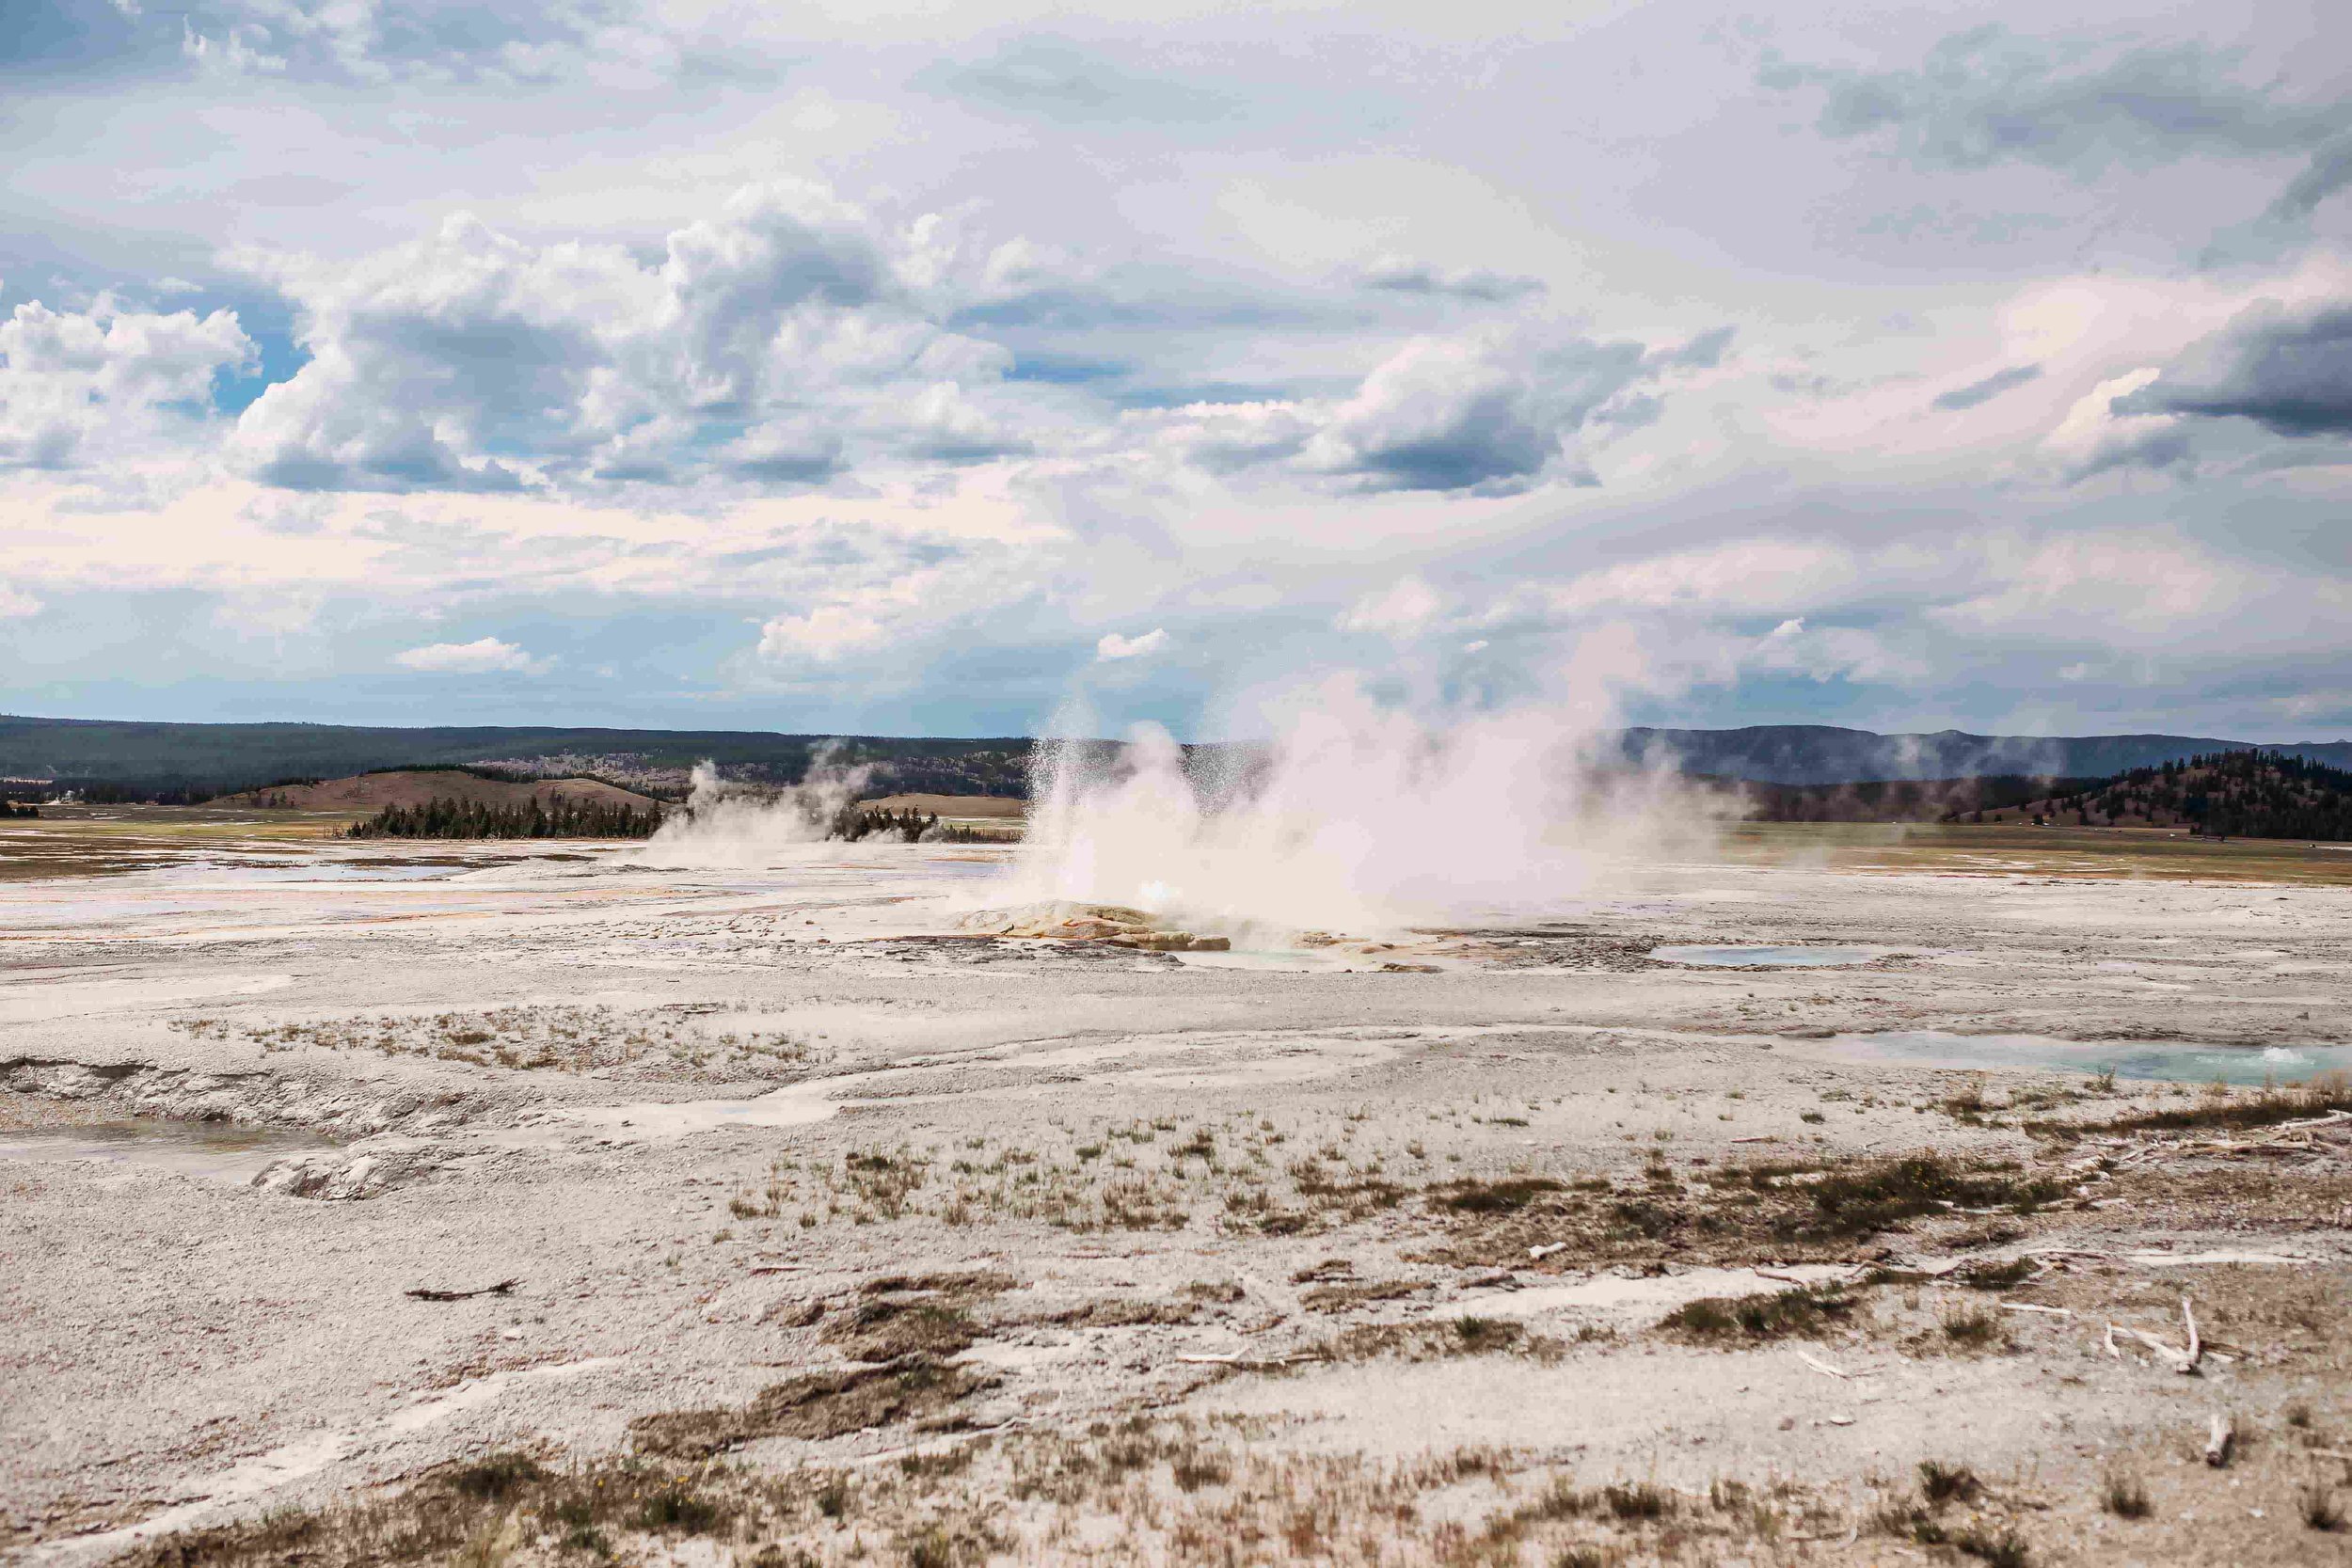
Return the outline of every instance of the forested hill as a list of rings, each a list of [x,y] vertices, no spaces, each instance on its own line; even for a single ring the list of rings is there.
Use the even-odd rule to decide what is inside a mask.
[[[2250,750],[2193,756],[2186,761],[2134,769],[2074,793],[1984,816],[1988,819],[2037,817],[2062,825],[2188,828],[2210,834],[2274,839],[2352,841],[2352,772],[2276,752]]]
[[[1633,761],[1669,759],[1684,772],[1766,784],[1803,785],[1893,781],[1938,781],[2020,776],[2052,779],[2101,779],[2196,755],[2258,749],[2248,741],[2162,734],[2132,734],[2077,736],[1991,736],[1953,730],[1915,734],[1887,734],[1816,725],[1772,725],[1721,730],[1634,728],[1624,732],[1624,751]],[[2261,749],[2342,768],[2352,767],[2352,740],[2288,743]]]
[[[1030,739],[850,736],[837,740],[816,734],[542,727],[371,727],[290,723],[238,724],[134,722],[0,716],[0,798],[79,790],[91,799],[200,799],[296,780],[334,779],[391,768],[466,766],[518,777],[592,776],[663,799],[682,797],[689,768],[707,758],[731,779],[783,785],[800,781],[819,748],[837,744],[841,761],[874,765],[871,792],[1018,798],[1026,795]],[[1986,780],[2003,787],[1977,790],[1973,805],[2013,801],[2012,781],[2100,779],[2169,761],[2253,749],[2244,741],[2153,734],[2058,737],[1983,736],[1956,731],[1890,735],[1825,726],[1784,725],[1722,730],[1633,729],[1619,736],[1623,754],[1632,763],[1668,763],[1687,772],[1761,784],[1810,785],[1933,781],[1935,789],[1901,792],[1915,810],[1935,800],[1964,801],[1948,781]],[[2352,767],[2352,741],[2306,742],[2266,749],[2337,768]],[[1223,746],[1201,746],[1195,753],[1223,753]]]
[[[690,768],[710,759],[730,778],[775,784],[799,782],[818,749],[834,744],[842,762],[876,764],[875,791],[1001,796],[1025,793],[1028,741],[1025,738],[832,737],[802,734],[535,727],[371,727],[287,723],[230,724],[100,721],[0,716],[0,779],[38,780],[103,798],[199,799],[293,780],[314,781],[402,768],[475,764],[513,776],[591,775],[657,795],[681,796]]]

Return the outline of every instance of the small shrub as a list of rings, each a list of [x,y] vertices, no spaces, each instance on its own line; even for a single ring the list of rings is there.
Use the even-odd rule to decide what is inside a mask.
[[[1940,1506],[1951,1501],[1973,1502],[1982,1494],[1982,1484],[1971,1467],[1931,1459],[1921,1461],[1917,1466],[1922,1494],[1931,1505]]]
[[[696,1535],[710,1533],[722,1520],[722,1510],[712,1502],[682,1487],[657,1493],[646,1500],[636,1520],[639,1527],[651,1532]]]
[[[1979,1559],[1992,1568],[2028,1568],[2030,1555],[2026,1541],[2012,1528],[2004,1528],[1996,1533],[1988,1527],[1974,1527],[1951,1535],[1949,1544],[1962,1554]]]
[[[1602,1500],[1612,1515],[1620,1520],[1659,1520],[1674,1513],[1676,1499],[1671,1492],[1649,1482],[1612,1483],[1602,1488]]]
[[[2345,1524],[2345,1514],[2336,1500],[2332,1490],[2322,1483],[2313,1482],[2305,1486],[2298,1495],[2299,1511],[2306,1526],[2312,1530],[2330,1533],[2342,1531]]]
[[[1530,1177],[1484,1181],[1470,1179],[1456,1182],[1436,1199],[1443,1207],[1457,1212],[1477,1213],[1506,1213],[1520,1211],[1544,1196],[1564,1190],[1562,1182],[1549,1179]]]
[[[1515,1323],[1473,1316],[1463,1316],[1455,1321],[1454,1328],[1462,1349],[1468,1354],[1486,1354],[1508,1348],[1519,1338],[1523,1331],[1521,1325]]]
[[[548,1472],[530,1455],[510,1452],[491,1455],[446,1473],[451,1487],[465,1497],[485,1502],[502,1502],[531,1484],[548,1480]]]
[[[1944,1316],[1941,1324],[1942,1333],[1953,1345],[1971,1350],[1991,1349],[2005,1343],[2005,1327],[1993,1312],[1964,1309]]]
[[[2136,1520],[2147,1518],[2153,1510],[2145,1485],[2136,1477],[2116,1473],[2108,1476],[2103,1484],[2101,1501],[2106,1512],[2119,1518]]]
[[[1187,1494],[1198,1492],[1207,1487],[1224,1485],[1231,1478],[1231,1467],[1222,1458],[1210,1455],[1190,1454],[1179,1457],[1173,1464],[1173,1480],[1180,1490]]]
[[[1816,1337],[1851,1318],[1861,1300],[1833,1285],[1729,1298],[1703,1298],[1686,1304],[1666,1316],[1660,1326],[1672,1335],[1700,1343],[1740,1340],[1754,1342],[1794,1337]]]
[[[1958,1273],[1959,1282],[1972,1289],[1986,1291],[2006,1291],[2022,1283],[2035,1273],[2038,1266],[2032,1258],[2021,1258],[2005,1262],[1977,1261],[1963,1266]]]

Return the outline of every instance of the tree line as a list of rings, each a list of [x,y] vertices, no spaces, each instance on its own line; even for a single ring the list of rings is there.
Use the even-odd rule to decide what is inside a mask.
[[[390,805],[345,831],[350,838],[500,839],[593,838],[644,839],[651,836],[665,819],[658,806],[641,810],[630,804],[575,800],[560,794],[546,804],[535,799],[525,804],[504,805],[436,798],[420,806]]]
[[[866,808],[851,804],[834,816],[828,837],[853,843],[867,838],[900,842],[997,843],[989,835],[952,824],[943,824],[935,814],[925,814],[910,808],[894,811]]]

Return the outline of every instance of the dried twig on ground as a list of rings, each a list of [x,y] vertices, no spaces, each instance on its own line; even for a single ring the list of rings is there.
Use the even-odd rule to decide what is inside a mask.
[[[511,1293],[519,1284],[519,1278],[509,1278],[491,1285],[475,1289],[455,1291],[426,1288],[411,1288],[404,1293],[414,1299],[437,1302],[451,1302],[486,1295],[505,1295]]]

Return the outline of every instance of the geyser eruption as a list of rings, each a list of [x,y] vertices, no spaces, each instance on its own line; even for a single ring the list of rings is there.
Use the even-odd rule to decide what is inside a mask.
[[[1295,705],[1270,742],[1192,758],[1160,727],[1139,726],[1122,749],[1050,741],[1040,746],[1027,833],[1013,877],[1023,897],[1128,905],[1196,929],[1370,932],[1478,914],[1523,911],[1588,892],[1608,868],[1650,856],[1706,831],[1710,810],[1670,771],[1629,768],[1586,707],[1526,707],[1428,721],[1378,703],[1346,679],[1330,682]]]
[[[836,822],[866,791],[872,770],[869,765],[842,766],[831,742],[814,754],[800,783],[779,789],[723,782],[713,762],[699,763],[691,773],[691,795],[684,810],[672,815],[639,854],[642,863],[668,868],[703,869],[744,869],[766,865],[782,847],[818,843],[833,835]]]

